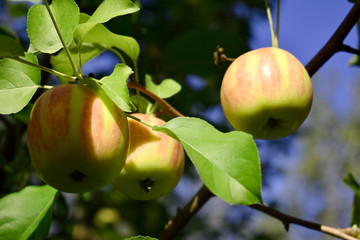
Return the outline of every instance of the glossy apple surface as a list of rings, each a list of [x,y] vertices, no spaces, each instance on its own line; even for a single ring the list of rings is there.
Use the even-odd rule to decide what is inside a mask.
[[[42,180],[51,186],[61,191],[74,193],[92,191],[103,187],[111,183],[117,176],[125,162],[129,145],[128,127],[126,115],[108,98],[101,93],[87,86],[71,84],[64,84],[52,88],[41,95],[35,103],[30,115],[28,126],[28,148],[33,165]]]
[[[184,151],[180,143],[162,132],[153,131],[148,127],[137,121],[129,118],[130,142],[130,150],[124,167],[113,184],[114,188],[130,198],[138,200],[148,200],[160,197],[172,191],[176,186],[182,175],[184,167]],[[162,119],[157,118],[153,116],[137,113],[132,115],[140,119],[149,124],[159,126],[165,123]]]
[[[278,48],[269,47],[255,50],[246,53],[238,57],[235,61],[231,63],[224,76],[221,88],[221,102],[223,110],[227,119],[234,129],[252,134],[255,139],[275,139],[284,137],[292,133],[299,128],[307,117],[311,108],[313,96],[311,80],[309,75],[303,65],[293,55],[286,51]]]

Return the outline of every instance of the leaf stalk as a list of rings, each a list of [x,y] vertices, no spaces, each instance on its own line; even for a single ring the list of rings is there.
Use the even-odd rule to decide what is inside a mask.
[[[78,79],[82,79],[82,77],[80,73],[79,75],[78,69],[74,60],[71,54],[69,49],[66,44],[63,38],[58,25],[57,26],[56,20],[52,11],[47,1],[48,0],[43,0],[45,6],[48,12],[53,23],[59,38],[68,57],[71,65],[73,69],[74,74],[77,80]]]

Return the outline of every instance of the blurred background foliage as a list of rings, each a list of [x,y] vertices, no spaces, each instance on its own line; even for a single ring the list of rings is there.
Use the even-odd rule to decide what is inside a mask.
[[[141,82],[145,82],[145,74],[150,74],[157,83],[166,78],[172,78],[182,84],[182,91],[168,101],[184,115],[204,118],[222,131],[231,130],[223,115],[219,100],[219,93],[222,77],[228,65],[224,64],[220,67],[214,65],[213,54],[217,46],[223,47],[228,57],[235,57],[249,50],[249,40],[251,36],[250,21],[266,18],[263,0],[223,0],[136,0],[141,9],[138,13],[117,18],[105,24],[113,32],[134,37],[140,43],[139,74]],[[316,75],[313,89],[322,89],[321,94],[316,94],[311,115],[302,128],[291,136],[276,141],[257,141],[261,158],[263,177],[263,193],[265,202],[291,215],[338,227],[349,227],[350,216],[353,193],[341,180],[350,172],[359,177],[358,158],[360,153],[359,116],[358,93],[360,86],[356,81],[351,94],[355,97],[351,117],[339,116],[329,103],[329,99],[339,81],[335,73],[327,76]],[[55,206],[54,217],[49,237],[54,240],[71,239],[82,240],[119,239],[138,234],[156,237],[168,220],[191,199],[202,184],[190,161],[187,161],[185,174],[175,190],[170,194],[157,200],[145,202],[130,200],[114,190],[110,186],[100,191],[83,194],[62,194]],[[323,235],[294,225],[287,233],[280,222],[243,206],[230,206],[219,199],[213,197],[181,233],[178,239],[200,240],[205,239],[277,239],[329,239]],[[43,184],[32,169],[26,146],[26,122],[30,106],[19,113],[11,116],[0,115],[0,197],[31,184]],[[26,14],[30,5],[12,1],[0,1],[0,32],[18,37],[26,49],[28,45],[26,30]],[[85,73],[93,73],[99,78],[112,72],[114,66],[119,60],[115,55],[106,52],[84,65]],[[91,14],[102,0],[77,0],[81,11]],[[39,55],[39,61],[46,66],[50,65],[48,56]],[[54,82],[54,77],[43,74],[42,82]],[[326,78],[326,88],[324,82],[320,78]]]

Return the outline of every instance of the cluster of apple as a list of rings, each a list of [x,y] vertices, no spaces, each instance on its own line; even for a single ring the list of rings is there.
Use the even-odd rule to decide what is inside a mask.
[[[31,112],[28,125],[28,148],[35,169],[42,180],[51,186],[64,192],[77,193],[96,190],[111,184],[125,195],[134,199],[145,200],[157,198],[170,192],[176,186],[182,175],[184,167],[184,151],[180,143],[163,133],[152,131],[151,128],[135,120],[129,118],[102,92],[86,85],[76,84],[63,84],[54,87],[41,95],[35,103]],[[137,113],[133,116],[149,124],[160,125],[165,122],[154,116]]]
[[[130,119],[102,92],[90,86],[79,84],[64,84],[52,88],[40,96],[33,107],[28,124],[28,144],[30,156],[37,172],[43,181],[61,191],[76,193],[96,190],[112,183],[114,187],[124,194],[134,199],[147,200],[162,196],[172,191],[180,179],[184,169],[184,150],[179,142],[163,133],[154,131],[139,121],[152,125],[163,125],[164,121],[154,116],[136,113]],[[268,47],[251,51],[240,56],[227,69],[221,87],[221,103],[226,117],[231,125],[237,130],[246,132],[258,139],[274,139],[287,136],[299,128],[308,115],[312,104],[312,89],[311,80],[304,66],[290,52],[274,47]]]
[[[284,137],[292,133],[299,128],[307,117],[311,108],[313,96],[311,80],[309,74],[297,58],[285,50],[275,47],[268,47],[254,50],[246,53],[238,57],[228,68],[224,76],[221,88],[221,102],[223,110],[227,119],[234,129],[252,134],[255,139],[275,139]]]

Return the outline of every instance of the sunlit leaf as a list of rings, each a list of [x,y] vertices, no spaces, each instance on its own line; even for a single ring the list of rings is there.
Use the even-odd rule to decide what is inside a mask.
[[[129,0],[104,0],[89,19],[85,22],[77,26],[74,33],[74,37],[75,41],[80,48],[85,37],[91,29],[92,30],[99,23],[104,23],[115,17],[133,13],[140,9],[134,3]]]
[[[81,48],[83,43],[90,43],[97,44],[105,48],[109,49],[116,48],[120,50],[130,57],[134,64],[137,61],[140,50],[139,46],[137,42],[134,38],[113,33],[100,23],[87,22],[82,24],[77,27],[75,31],[74,36],[75,41],[81,50]],[[90,17],[85,14],[81,14],[82,21],[84,21]]]
[[[2,59],[0,62],[0,114],[6,114],[15,113],[19,111],[25,107],[28,103],[36,91],[39,86],[40,81],[41,77],[41,73],[39,69],[30,66],[19,62],[12,59]],[[37,64],[37,58],[33,54],[27,53],[23,59],[31,62]]]
[[[18,2],[22,2],[26,1],[27,2],[39,3],[42,1],[40,0],[6,0],[9,2],[13,2],[17,3]]]
[[[126,36],[115,34],[110,31],[104,26],[102,24],[98,24],[88,32],[84,39],[84,43],[95,43],[100,45],[109,49],[116,48],[122,51],[129,56],[134,63],[137,61],[140,50],[140,48],[137,42],[134,38]]]
[[[252,137],[248,134],[236,131],[225,133],[220,132],[211,125],[205,121],[197,118],[179,117],[181,118],[175,118],[160,127],[154,127],[154,130],[161,131],[176,139],[181,143],[189,157],[195,166],[202,180],[211,192],[230,204],[240,204],[247,205],[257,203],[262,203],[261,190],[261,180],[260,161],[256,145]]]
[[[68,57],[65,51],[63,50],[56,55],[52,55],[50,59],[50,62],[54,69],[61,72],[69,75],[73,75],[73,69],[69,61],[68,62]],[[89,44],[84,44],[82,48],[81,47],[82,65],[94,57],[102,53],[105,49],[99,45]],[[78,55],[78,48],[74,45],[69,48],[69,49],[72,56],[74,60],[78,67],[80,65]]]
[[[102,88],[106,93],[114,102],[119,108],[126,112],[130,112],[134,110],[134,106],[131,104],[128,89],[126,83],[129,77],[133,72],[131,68],[124,64],[116,65],[112,74],[103,78],[99,81]]]
[[[31,7],[28,13],[27,31],[29,36],[32,47],[32,49],[36,49],[42,52],[47,53],[54,53],[62,48],[63,46],[57,33],[53,23],[47,10],[45,6],[40,4],[36,4]],[[73,0],[54,0],[50,6],[50,8],[53,13],[55,19],[66,45],[70,45],[73,39],[73,33],[75,28],[78,24],[79,20],[79,8]]]
[[[150,75],[146,75],[145,79],[146,83],[145,85],[148,90],[149,90],[161,98],[165,99],[173,96],[178,93],[181,89],[181,85],[174,80],[172,79],[165,79],[159,84],[158,85],[154,83],[151,76]]]
[[[100,80],[90,78],[86,78],[79,80],[79,84],[86,84],[91,86],[95,88],[100,88],[100,91],[102,91],[122,110],[126,112],[131,112],[136,109],[130,101],[128,89],[126,83],[128,78],[133,72],[131,68],[124,64],[116,65],[112,74],[103,78]]]
[[[98,7],[91,17],[88,22],[103,23],[104,23],[115,17],[119,16],[133,13],[138,11],[139,7],[129,0],[104,0]]]
[[[7,195],[0,199],[0,239],[13,240],[38,239],[44,239],[49,231],[53,206],[56,198],[57,190],[47,185],[42,186],[29,186],[18,192]]]

